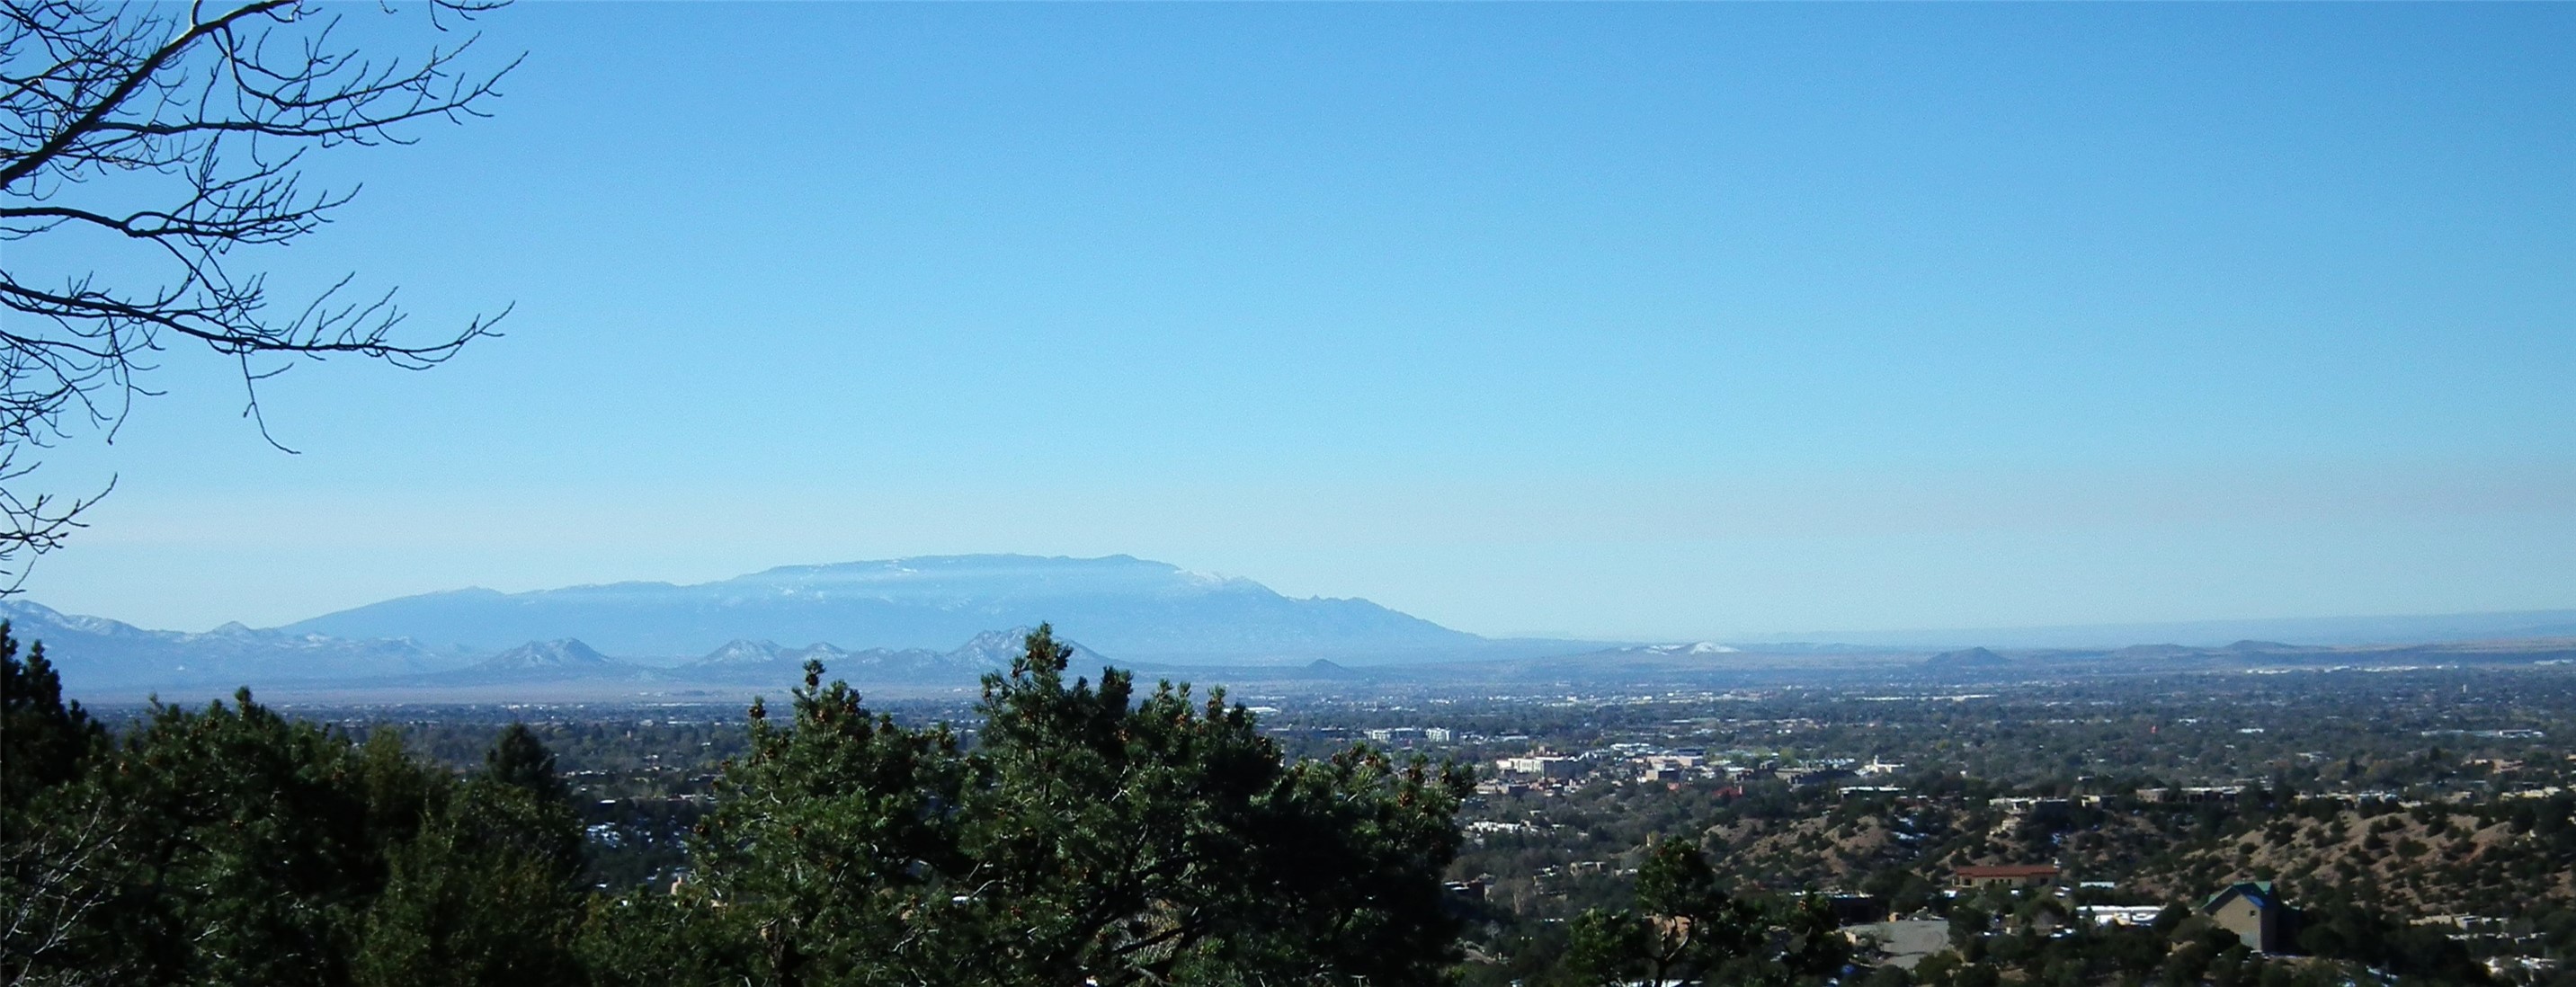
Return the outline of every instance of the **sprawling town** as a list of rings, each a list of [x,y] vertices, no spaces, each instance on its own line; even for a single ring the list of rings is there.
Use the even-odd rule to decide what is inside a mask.
[[[1910,682],[1507,694],[1461,687],[1408,687],[1395,696],[1358,688],[1235,697],[1290,756],[1326,756],[1356,747],[1470,767],[1474,781],[1461,809],[1462,848],[1447,869],[1448,904],[1465,922],[1456,974],[1468,984],[1577,982],[1568,947],[1583,916],[1630,907],[1653,848],[1677,842],[1700,850],[1722,888],[1744,901],[1811,902],[1829,911],[1846,950],[1835,975],[1846,982],[1992,987],[1995,983],[2564,983],[2576,945],[2576,753],[2576,674],[2549,665],[2506,668],[2417,667],[1945,685]],[[400,728],[435,755],[468,763],[503,721],[527,719],[558,752],[584,808],[595,882],[661,889],[686,880],[688,833],[713,802],[723,763],[743,751],[742,711],[710,706],[609,706],[464,709],[339,712],[353,731]],[[892,702],[899,721],[973,723],[968,702]]]

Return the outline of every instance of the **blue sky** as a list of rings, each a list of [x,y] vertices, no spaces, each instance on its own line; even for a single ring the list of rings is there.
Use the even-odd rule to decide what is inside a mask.
[[[421,375],[350,362],[299,367],[266,391],[271,429],[300,456],[264,449],[220,363],[173,352],[116,443],[67,442],[44,476],[61,489],[119,477],[92,530],[35,568],[33,599],[158,627],[277,623],[411,591],[725,576],[779,564],[975,551],[1137,555],[1264,581],[1289,594],[1359,595],[1470,631],[1673,638],[1803,631],[2576,607],[2576,76],[2564,59],[2576,8],[2555,6],[608,5],[527,3],[487,19],[487,46],[529,55],[490,119],[320,161],[315,177],[366,188],[331,228],[265,261],[283,289],[338,277],[401,287],[425,329],[516,302],[503,337]]]

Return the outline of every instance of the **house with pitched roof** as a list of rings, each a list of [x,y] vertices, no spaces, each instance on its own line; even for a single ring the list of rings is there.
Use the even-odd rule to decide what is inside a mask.
[[[2280,901],[2271,881],[2246,881],[2233,884],[2209,898],[2198,910],[2222,928],[2237,935],[2247,947],[2265,953],[2279,953],[2288,951],[2287,932],[2290,920],[2289,911]]]

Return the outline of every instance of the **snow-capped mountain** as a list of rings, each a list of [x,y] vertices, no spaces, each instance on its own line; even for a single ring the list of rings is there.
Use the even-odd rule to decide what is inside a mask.
[[[557,671],[603,669],[623,664],[600,653],[580,640],[567,638],[548,641],[534,641],[518,646],[472,666],[472,670],[480,672],[513,671]]]
[[[1705,641],[1685,644],[1665,644],[1644,646],[1641,650],[1660,654],[1679,655],[1709,655],[1739,653],[1740,649],[1731,646]]]

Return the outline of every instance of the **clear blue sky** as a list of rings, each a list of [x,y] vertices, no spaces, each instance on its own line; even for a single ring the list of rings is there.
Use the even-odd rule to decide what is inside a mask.
[[[398,284],[429,326],[516,301],[508,332],[423,375],[349,362],[297,368],[268,391],[271,427],[299,456],[264,450],[217,362],[173,353],[118,442],[57,449],[49,484],[122,478],[89,532],[34,570],[34,600],[153,626],[269,625],[407,592],[642,579],[701,581],[780,564],[957,552],[1127,553],[1264,581],[1289,594],[1359,595],[1467,630],[1667,638],[1801,631],[2576,607],[2576,6],[541,5],[489,17],[487,45],[529,54],[490,121],[421,130],[419,145],[330,155],[320,177],[366,187],[333,227],[270,260],[282,287],[358,270],[363,284]]]

